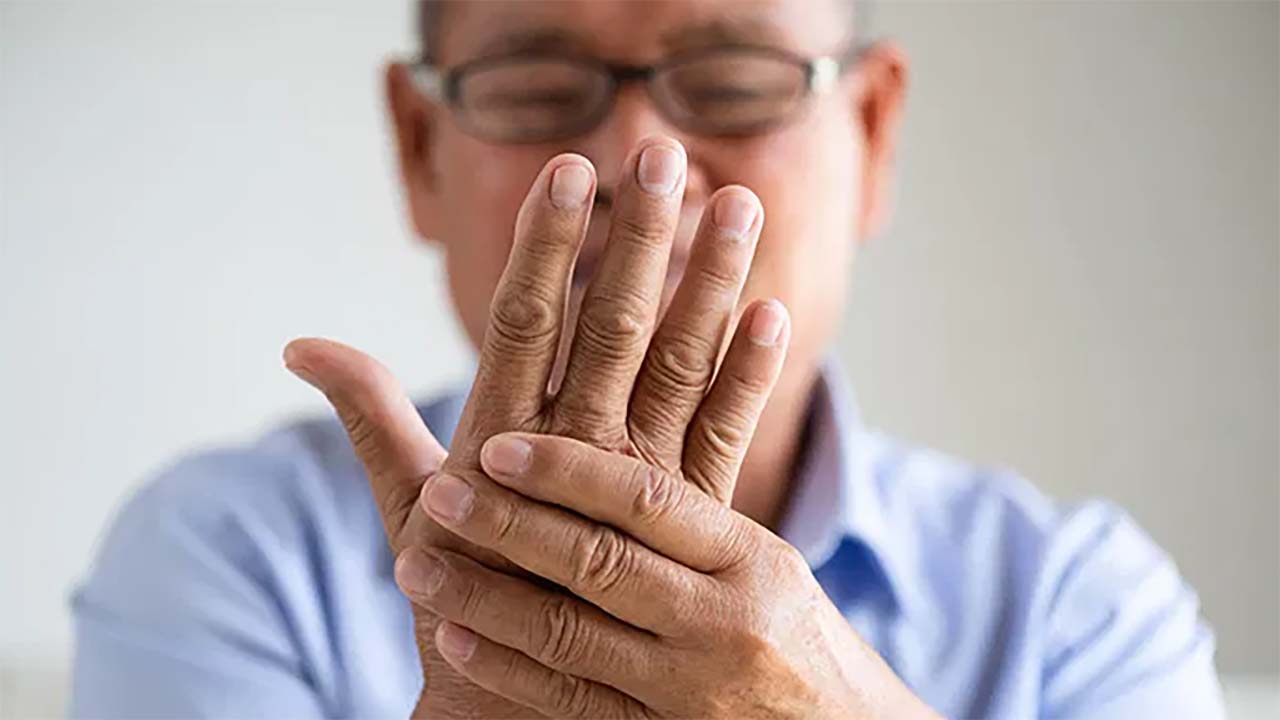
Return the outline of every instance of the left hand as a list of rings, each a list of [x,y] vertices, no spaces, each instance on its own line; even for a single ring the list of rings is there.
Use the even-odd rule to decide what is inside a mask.
[[[435,476],[423,496],[428,514],[470,542],[492,550],[532,573],[564,587],[577,597],[494,571],[465,556],[438,548],[411,548],[401,556],[397,576],[410,598],[444,617],[435,638],[444,657],[458,672],[486,689],[548,715],[575,717],[935,717],[856,633],[823,592],[798,551],[759,524],[721,504],[683,478],[632,457],[561,437],[508,432],[489,439],[480,455],[486,473],[497,482],[472,485],[448,474]]]

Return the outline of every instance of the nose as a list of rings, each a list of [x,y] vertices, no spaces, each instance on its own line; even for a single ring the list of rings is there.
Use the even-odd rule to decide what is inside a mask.
[[[610,198],[617,184],[628,153],[643,139],[656,135],[667,135],[679,141],[685,148],[688,161],[688,169],[685,193],[686,200],[705,196],[707,192],[705,176],[701,169],[696,152],[696,140],[669,123],[656,108],[642,84],[633,82],[620,88],[610,112],[600,125],[582,139],[582,153],[595,164],[601,190]]]

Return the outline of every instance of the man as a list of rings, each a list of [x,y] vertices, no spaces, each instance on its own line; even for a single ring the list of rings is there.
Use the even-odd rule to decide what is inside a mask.
[[[1211,638],[1172,562],[1120,512],[1102,503],[1059,509],[1022,481],[896,442],[860,427],[837,368],[823,361],[841,309],[854,247],[883,224],[906,75],[906,59],[891,45],[856,46],[848,3],[799,0],[753,4],[676,0],[659,3],[432,3],[423,7],[425,63],[389,67],[386,87],[409,209],[417,233],[443,247],[455,309],[480,355],[472,388],[415,409],[376,361],[332,341],[296,340],[284,352],[288,368],[326,393],[342,420],[290,427],[250,447],[190,458],[142,491],[122,512],[76,602],[78,644],[73,714],[134,716],[751,717],[1219,717]]]

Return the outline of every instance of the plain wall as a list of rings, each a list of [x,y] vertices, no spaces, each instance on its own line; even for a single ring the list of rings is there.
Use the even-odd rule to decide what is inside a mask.
[[[853,303],[839,344],[871,423],[954,453],[1015,468],[1061,498],[1107,495],[1127,507],[1178,561],[1218,632],[1222,670],[1273,673],[1280,668],[1278,592],[1280,239],[1280,6],[1274,3],[881,3],[876,29],[899,39],[914,60],[895,223],[858,256]],[[281,369],[279,349],[292,336],[325,333],[381,356],[411,386],[424,394],[465,377],[469,357],[443,298],[439,258],[412,240],[401,215],[389,139],[380,104],[379,64],[389,53],[412,50],[410,3],[258,2],[0,3],[0,358],[0,665],[61,669],[70,655],[67,596],[115,507],[142,480],[184,451],[244,440],[289,417],[325,410],[319,398]]]

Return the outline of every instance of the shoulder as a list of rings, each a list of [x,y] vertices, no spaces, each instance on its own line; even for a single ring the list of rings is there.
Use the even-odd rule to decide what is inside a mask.
[[[297,559],[297,547],[318,551],[340,546],[347,555],[379,561],[386,545],[383,530],[362,469],[339,422],[333,416],[296,422],[276,429],[247,444],[201,451],[179,459],[149,480],[122,505],[105,540],[100,561],[109,560],[115,545],[147,544],[162,537],[183,545],[202,544],[216,547],[218,552],[242,560],[268,560],[271,553],[292,548],[288,555]],[[448,395],[419,407],[432,432],[448,440],[458,413],[456,397]]]
[[[416,651],[402,627],[409,621],[409,606],[394,585],[384,530],[363,472],[337,420],[325,419],[291,424],[248,444],[192,454],[161,471],[122,505],[101,543],[91,568],[72,598],[77,639],[72,714],[135,716],[401,714],[420,678],[409,659]],[[434,403],[421,409],[429,425],[447,437],[454,417]],[[370,677],[346,672],[347,667],[378,667]]]
[[[861,442],[866,458],[864,469],[879,507],[897,530],[887,549],[902,585],[926,590],[904,602],[925,624],[958,641],[946,651],[961,657],[971,647],[973,668],[1002,662],[1035,668],[1044,713],[1102,712],[1107,703],[1131,698],[1175,677],[1182,690],[1165,696],[1187,700],[1184,690],[1213,709],[1217,688],[1212,667],[1213,637],[1200,618],[1197,595],[1182,578],[1172,558],[1121,508],[1103,499],[1058,503],[1015,472],[976,465],[937,451],[915,447],[873,432]],[[1140,708],[1153,708],[1148,697]]]
[[[76,598],[77,611],[116,617],[145,617],[153,627],[160,620],[188,621],[197,608],[207,608],[211,597],[236,597],[244,601],[219,606],[232,613],[272,612],[273,602],[251,600],[277,595],[315,580],[297,568],[315,568],[326,548],[340,541],[372,560],[381,538],[374,508],[351,452],[344,445],[341,428],[334,421],[314,420],[281,428],[248,445],[204,451],[183,458],[158,473],[121,505],[102,542],[95,561]]]
[[[988,563],[995,559],[1004,564],[1025,564],[1051,574],[1063,575],[1069,568],[1053,561],[1115,549],[1118,559],[1169,560],[1126,511],[1101,498],[1069,503],[1056,501],[1019,474],[1007,469],[979,465],[936,450],[914,446],[878,433],[865,433],[858,445],[865,458],[862,471],[881,510],[905,521],[913,540],[952,557],[975,551]]]
[[[157,473],[124,503],[112,531],[116,534],[138,531],[193,534],[230,539],[232,526],[252,534],[276,535],[314,515],[338,507],[362,507],[365,490],[351,451],[345,447],[338,423],[328,420],[310,420],[278,429],[249,444],[203,451],[183,457]]]
[[[383,529],[364,474],[337,419],[328,417],[297,422],[273,431],[245,445],[208,450],[186,456],[158,473],[123,503],[103,541],[87,587],[141,574],[156,575],[142,558],[178,562],[195,553],[207,561],[213,558],[245,571],[285,565],[303,565],[312,570],[323,569],[340,555],[343,568],[389,565]],[[449,394],[418,407],[430,429],[447,444],[461,407],[457,394]]]

